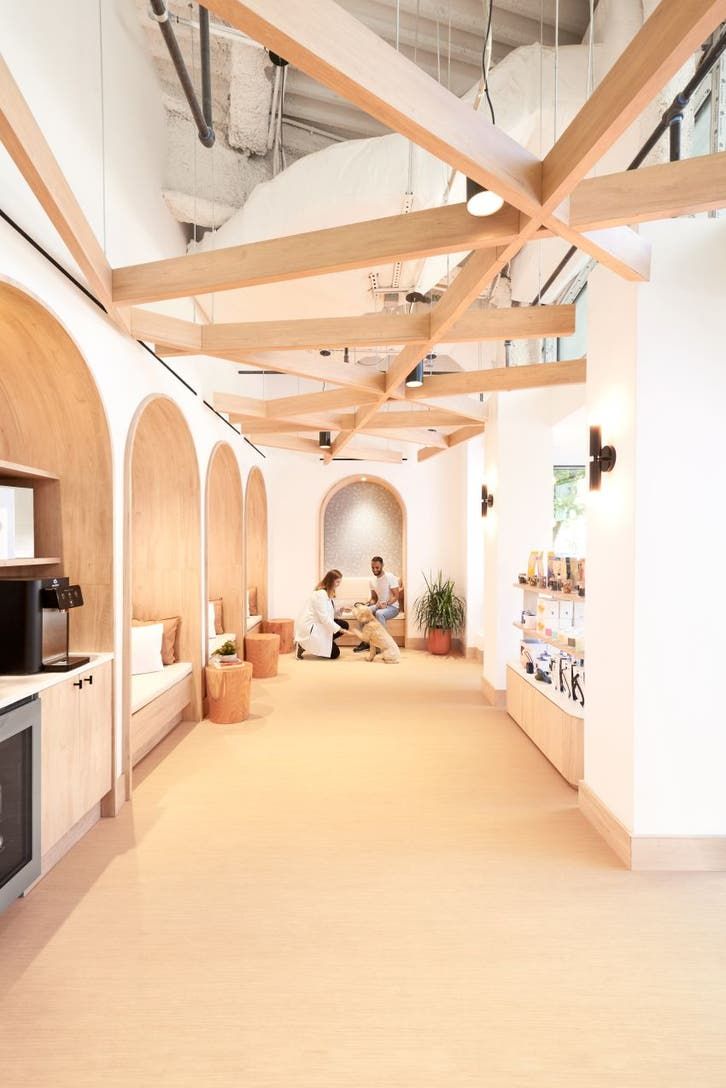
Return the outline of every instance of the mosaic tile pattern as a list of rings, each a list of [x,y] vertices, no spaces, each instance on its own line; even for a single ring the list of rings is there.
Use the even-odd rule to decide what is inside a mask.
[[[377,554],[383,556],[385,569],[401,577],[402,570],[403,516],[397,500],[387,489],[376,483],[356,481],[337,492],[327,506],[324,521],[324,569],[339,568],[346,577],[370,576],[370,558]]]

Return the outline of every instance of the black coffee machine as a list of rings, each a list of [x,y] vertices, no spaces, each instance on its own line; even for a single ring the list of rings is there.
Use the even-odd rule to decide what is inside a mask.
[[[37,673],[43,671],[65,672],[89,662],[89,658],[69,655],[69,610],[84,604],[80,585],[70,585],[68,576],[45,579],[0,579],[0,675]]]

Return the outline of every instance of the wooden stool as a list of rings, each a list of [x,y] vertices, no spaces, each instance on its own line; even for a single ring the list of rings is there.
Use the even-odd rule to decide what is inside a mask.
[[[285,654],[292,653],[294,646],[293,637],[294,621],[288,618],[278,619],[263,621],[262,625],[262,631],[266,633],[277,633],[280,637],[280,645],[279,650],[280,654]]]
[[[252,665],[254,678],[267,678],[276,676],[278,671],[278,660],[280,637],[278,633],[256,633],[248,635],[245,639],[245,658]]]
[[[252,665],[246,661],[236,664],[221,666],[206,666],[206,683],[209,707],[208,716],[209,720],[217,724],[231,724],[244,721],[249,717],[251,682],[253,671]]]

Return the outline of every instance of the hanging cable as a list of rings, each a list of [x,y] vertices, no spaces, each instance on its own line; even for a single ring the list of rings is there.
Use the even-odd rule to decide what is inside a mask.
[[[554,138],[553,143],[557,142],[558,132],[559,81],[559,0],[555,0],[555,25],[554,29],[555,33],[554,64],[554,95],[553,118]]]
[[[594,59],[594,4],[595,0],[589,0],[589,14],[590,18],[589,29],[588,54],[587,98],[589,98],[593,92],[594,68],[593,57]]]
[[[102,195],[102,214],[103,252],[107,253],[107,216],[106,193],[106,151],[105,128],[105,96],[103,31],[102,0],[99,0],[98,14],[99,18],[99,42],[100,78],[101,130]]]
[[[482,54],[482,80],[483,88],[490,110],[492,124],[496,124],[494,108],[489,91],[488,82],[488,70],[491,57],[490,35],[491,35],[494,0],[489,0],[488,12],[488,16],[484,38]],[[487,52],[489,49],[489,61],[487,61]]]

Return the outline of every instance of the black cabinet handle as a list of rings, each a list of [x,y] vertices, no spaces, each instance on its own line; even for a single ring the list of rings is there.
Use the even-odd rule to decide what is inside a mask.
[[[91,685],[93,684],[93,675],[89,675],[91,676],[84,678],[83,682],[88,684]]]
[[[75,686],[81,689],[83,685],[83,681],[80,679],[76,681],[74,681],[73,686]]]

